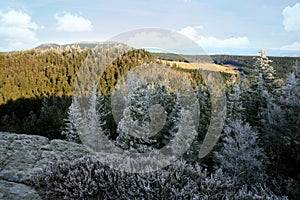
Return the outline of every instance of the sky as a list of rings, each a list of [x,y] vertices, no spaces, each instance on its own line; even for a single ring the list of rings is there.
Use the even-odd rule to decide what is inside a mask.
[[[174,0],[49,0],[6,0],[0,2],[0,51],[8,51],[30,49],[44,43],[50,43],[65,44],[83,41],[104,41],[124,32],[145,28],[160,28],[175,31],[188,37],[197,43],[209,54],[231,54],[250,55],[255,54],[262,48],[266,49],[267,54],[274,55],[300,56],[300,0],[267,0],[263,1],[255,0]]]

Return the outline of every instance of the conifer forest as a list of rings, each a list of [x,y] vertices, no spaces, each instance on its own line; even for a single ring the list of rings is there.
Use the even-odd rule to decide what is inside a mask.
[[[108,166],[93,154],[71,161],[62,160],[51,164],[37,174],[31,184],[53,198],[70,199],[299,199],[300,195],[300,70],[299,57],[271,57],[263,50],[256,56],[241,56],[211,55],[212,63],[218,66],[230,66],[233,72],[221,71],[213,71],[183,67],[201,60],[201,56],[193,55],[175,55],[168,53],[155,53],[140,49],[134,49],[120,54],[112,59],[105,49],[114,49],[114,44],[97,47],[84,47],[75,44],[55,47],[36,48],[29,50],[6,52],[0,52],[0,132],[6,132],[45,136],[51,140],[58,139],[85,145],[96,152],[111,145],[126,152],[144,155],[149,152],[158,152],[156,162],[161,168],[132,174],[132,163],[123,161],[121,170]],[[225,109],[221,109],[222,121],[214,120],[217,95],[211,91],[218,85],[204,79],[204,73],[213,76],[214,72],[220,75],[224,92],[221,102]],[[205,156],[200,158],[199,153],[210,131],[214,124],[219,124],[220,132],[215,144]],[[170,164],[159,155],[163,149],[177,156]],[[95,67],[103,62],[108,64],[107,68],[99,74]],[[81,80],[78,74],[83,63],[90,66],[82,71],[86,75]],[[96,76],[96,81],[87,86],[83,85],[84,80],[94,80]],[[145,163],[152,162],[150,156],[141,158]],[[91,56],[98,52],[102,53],[101,59]],[[186,82],[189,87],[177,86]],[[171,145],[176,140],[177,146]],[[170,81],[164,80],[167,75]],[[147,136],[141,138],[140,133]],[[184,107],[183,102],[189,105]],[[82,110],[83,103],[86,109]]]

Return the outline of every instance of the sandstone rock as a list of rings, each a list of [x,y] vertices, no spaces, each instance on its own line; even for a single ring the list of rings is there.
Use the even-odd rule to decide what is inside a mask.
[[[0,132],[0,189],[1,187],[0,195],[0,199],[4,199],[1,197],[14,197],[8,195],[14,195],[18,191],[23,192],[23,190],[27,191],[29,196],[35,192],[31,192],[32,188],[23,184],[31,184],[31,181],[35,174],[47,166],[59,160],[73,160],[91,153],[85,148],[85,146],[70,142],[59,140],[50,140],[45,137],[33,135],[16,134],[12,133]],[[8,193],[3,193],[4,189],[2,188],[7,188]],[[17,197],[15,198],[7,198],[10,199],[18,199]],[[25,199],[28,197],[20,198],[21,199]],[[16,184],[21,182],[22,184]]]
[[[21,200],[38,200],[42,199],[34,188],[31,187],[23,184],[13,182],[3,181],[5,180],[0,180],[0,199],[4,199]]]

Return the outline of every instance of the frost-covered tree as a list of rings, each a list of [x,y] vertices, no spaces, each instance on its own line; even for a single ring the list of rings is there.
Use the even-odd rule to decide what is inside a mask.
[[[73,142],[80,143],[80,140],[78,132],[76,128],[76,124],[79,125],[78,122],[82,121],[82,116],[80,111],[79,104],[77,98],[73,98],[70,106],[68,112],[68,116],[66,120],[65,118],[65,128],[62,132],[61,134],[66,137],[67,140]]]
[[[196,100],[194,105],[196,109],[192,109],[193,111],[197,111],[199,108],[198,121],[198,122],[194,121],[193,123],[197,125],[196,128],[197,128],[196,132],[197,132],[195,139],[192,143],[191,146],[184,156],[184,159],[192,161],[198,160],[201,161],[198,159],[199,155],[198,154],[206,134],[207,134],[208,128],[210,123],[211,111],[211,103],[209,94],[208,89],[205,85],[199,84],[195,96],[196,96]],[[185,112],[191,111],[191,109],[192,108],[188,108]]]
[[[227,107],[226,112],[227,110],[226,120],[226,124],[230,124],[231,123],[235,120],[241,120],[243,119],[243,115],[244,109],[242,103],[240,85],[238,84],[234,84],[232,90],[233,90],[232,93],[228,93],[227,96]]]
[[[262,49],[259,56],[256,61],[254,67],[254,75],[251,79],[250,85],[245,92],[244,91],[242,97],[244,100],[245,113],[247,114],[247,121],[253,126],[260,126],[259,122],[260,120],[258,115],[260,111],[266,107],[267,101],[275,92],[274,88],[275,72],[274,68],[270,64],[272,61],[265,55],[265,51]]]
[[[254,66],[255,68],[255,75],[257,79],[259,75],[261,75],[265,83],[265,85],[268,89],[272,89],[273,84],[275,77],[275,72],[274,68],[269,64],[272,63],[272,59],[271,61],[265,54],[265,50],[263,49],[258,53],[260,54],[256,61]]]
[[[172,137],[172,129],[176,126],[177,108],[176,97],[166,91],[165,87],[153,82],[146,83],[146,81],[142,79],[137,79],[132,73],[129,77],[128,83],[125,83],[124,108],[122,116],[118,124],[118,132],[119,134],[115,143],[124,149],[136,150],[141,152],[164,146]]]
[[[68,140],[75,142],[82,142],[89,147],[95,151],[99,151],[103,148],[106,148],[107,142],[106,136],[103,127],[105,124],[105,117],[109,111],[103,111],[103,107],[104,99],[98,95],[97,85],[92,87],[91,94],[86,104],[85,104],[75,97],[74,97],[71,105],[68,112],[68,117],[66,120],[66,127],[62,134],[65,135]]]
[[[175,155],[180,156],[184,153],[189,149],[191,144],[195,139],[198,133],[197,134],[197,129],[195,120],[193,117],[193,109],[198,105],[196,105],[186,108],[182,108],[180,112],[180,121],[178,125],[178,130],[176,134],[174,134],[174,138],[172,139],[172,143],[176,145],[172,145],[172,154]]]
[[[268,100],[267,107],[260,112],[262,131],[263,129],[262,139],[263,145],[271,160],[273,168],[282,171],[283,168],[288,168],[289,170],[285,175],[293,176],[296,177],[300,172],[299,170],[300,166],[299,158],[300,148],[300,100],[299,77],[297,77],[295,71],[290,73],[280,91],[276,93],[273,97]]]
[[[151,123],[150,118],[149,112],[150,106],[151,89],[147,86],[144,80],[140,80],[136,81],[134,76],[132,76],[129,81],[127,94],[124,98],[125,102],[125,106],[122,117],[118,125],[118,132],[119,134],[116,140],[116,144],[124,149],[131,150],[143,150],[152,144],[156,142],[154,139],[149,138],[147,134],[151,132],[149,125]]]
[[[242,92],[239,84],[235,84],[232,88],[232,92],[227,93],[227,109],[226,124],[223,131],[222,141],[221,145],[221,149],[216,152],[215,156],[220,164],[221,169],[230,176],[233,177],[234,183],[238,185],[249,184],[255,183],[257,181],[262,181],[266,178],[265,169],[265,165],[266,157],[263,152],[263,151],[258,145],[258,133],[245,121],[244,110],[242,99]]]
[[[98,112],[98,99],[99,99],[97,87],[96,85],[92,87],[92,89],[91,96],[90,96],[88,104],[86,109],[83,110],[83,120],[82,127],[78,127],[82,130],[79,132],[79,136],[82,142],[91,148],[95,151],[99,151],[106,148],[107,142],[102,126],[106,123],[100,120],[100,115],[103,115],[103,113]]]
[[[272,98],[273,94],[269,92],[269,90],[266,86],[265,81],[261,73],[256,77],[256,78],[255,82],[251,85],[245,93],[244,91],[243,97],[245,100],[244,107],[245,105],[245,111],[247,115],[247,121],[253,126],[260,126],[260,118],[259,114],[263,109],[267,107],[267,102]]]
[[[225,136],[223,139],[223,148],[219,153],[215,153],[215,155],[220,164],[221,169],[233,178],[236,184],[250,184],[256,182],[261,182],[265,181],[266,175],[264,171],[265,167],[263,162],[265,161],[265,156],[261,148],[258,146],[257,141],[258,136],[257,132],[253,131],[251,127],[248,123],[244,123],[240,120],[234,120],[230,125],[225,128],[224,132]]]
[[[210,120],[210,112],[211,108],[209,96],[209,92],[208,92],[207,88],[204,87],[204,85],[200,84],[199,83],[197,93],[197,97],[199,105],[199,112],[200,110],[199,117],[199,126],[198,130],[200,139],[202,141],[207,131]]]

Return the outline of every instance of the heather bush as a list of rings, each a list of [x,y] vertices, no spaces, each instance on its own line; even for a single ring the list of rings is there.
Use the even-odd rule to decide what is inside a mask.
[[[225,175],[221,169],[211,173],[197,165],[193,166],[181,160],[176,161],[175,163],[159,171],[143,173],[128,173],[110,168],[98,161],[96,157],[85,157],[70,162],[64,161],[60,161],[52,165],[41,171],[34,179],[34,184],[38,187],[45,188],[47,195],[55,195],[62,196],[66,199],[88,199],[92,198],[105,199],[253,199],[285,199],[275,195],[271,190],[264,185],[246,186],[236,187],[233,183],[232,177]]]

